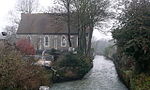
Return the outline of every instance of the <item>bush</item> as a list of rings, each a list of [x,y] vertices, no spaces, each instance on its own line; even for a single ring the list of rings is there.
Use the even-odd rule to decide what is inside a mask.
[[[133,86],[133,90],[150,90],[150,76],[145,74],[139,74],[141,75],[136,75],[132,80],[132,81],[134,85]]]
[[[150,29],[149,31],[150,25],[150,4],[149,0],[131,0],[131,1],[123,11],[125,12],[119,17],[120,19],[120,23],[119,27],[112,31],[112,35],[115,40],[118,47],[121,48],[122,48],[121,54],[123,55],[124,54],[128,55],[130,57],[134,58],[136,62],[136,68],[138,73],[147,72],[149,72],[150,60]]]
[[[21,40],[17,41],[16,46],[21,52],[26,54],[27,55],[34,55],[35,54],[35,50],[33,46],[31,44],[27,39],[19,39]]]
[[[136,62],[137,71],[142,72],[149,72],[150,67],[149,69],[150,61],[150,40],[145,38],[137,38],[132,40],[131,40],[126,44],[125,48],[125,52],[126,54],[135,58]]]
[[[26,61],[22,60],[22,56],[19,51],[18,52],[14,46],[10,46],[5,44],[5,45],[0,47],[0,90],[32,90],[38,89],[40,85],[50,85],[50,79],[51,75],[49,71],[47,71],[43,68],[38,66],[32,65],[32,64],[34,60],[30,60]]]
[[[54,66],[55,70],[56,68],[58,75],[59,73],[59,78],[58,76],[56,81],[70,80],[79,79],[83,77],[92,67],[93,63],[92,65],[92,61],[91,59],[86,57],[87,56],[79,55],[75,55],[71,53],[67,53],[66,55],[62,56],[55,62],[53,66]]]

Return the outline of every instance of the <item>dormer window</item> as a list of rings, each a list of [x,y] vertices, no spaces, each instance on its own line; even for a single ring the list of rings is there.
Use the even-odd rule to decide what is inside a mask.
[[[61,45],[62,47],[66,47],[67,45],[67,43],[66,36],[62,36],[61,41]]]
[[[44,44],[47,48],[49,45],[49,37],[47,36],[45,36],[44,40]]]

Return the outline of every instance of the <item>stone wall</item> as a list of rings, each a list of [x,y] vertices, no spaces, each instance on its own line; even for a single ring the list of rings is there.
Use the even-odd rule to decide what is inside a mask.
[[[35,48],[37,50],[41,50],[53,48],[60,50],[65,50],[69,48],[68,39],[67,35],[17,35],[17,37],[18,39],[25,38],[29,40],[30,40],[30,41]],[[71,35],[72,47],[77,48],[78,40],[78,36],[76,35]],[[65,37],[66,43],[66,45],[64,46],[62,46],[62,37]],[[48,45],[45,45],[45,37],[48,37]]]

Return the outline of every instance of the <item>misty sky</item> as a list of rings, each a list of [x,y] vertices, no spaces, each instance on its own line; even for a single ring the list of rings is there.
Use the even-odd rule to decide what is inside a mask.
[[[0,33],[2,30],[3,32],[5,27],[7,24],[8,26],[10,21],[9,18],[9,12],[13,10],[14,10],[16,3],[17,5],[17,0],[1,0],[0,3]],[[53,0],[39,0],[40,8],[40,9],[45,8],[49,6],[53,6]],[[111,37],[109,33],[107,36],[96,30],[95,30],[93,35],[97,37],[98,39],[101,38],[110,38]]]

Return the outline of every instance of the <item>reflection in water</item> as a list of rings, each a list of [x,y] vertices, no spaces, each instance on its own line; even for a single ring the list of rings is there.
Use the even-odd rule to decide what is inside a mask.
[[[119,80],[116,72],[115,67],[112,61],[108,60],[107,60],[102,56],[96,56],[94,60],[94,66],[92,70],[81,80],[69,82],[54,84],[54,86],[49,90],[127,90],[127,89]]]

